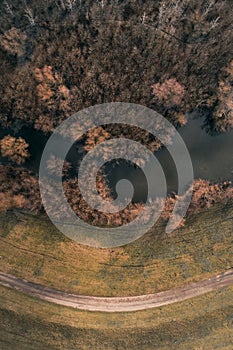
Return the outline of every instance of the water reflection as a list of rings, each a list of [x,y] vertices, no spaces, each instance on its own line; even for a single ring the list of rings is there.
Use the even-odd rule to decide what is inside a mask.
[[[210,181],[219,182],[226,180],[233,181],[233,130],[217,135],[210,135],[202,128],[203,122],[203,118],[192,116],[189,120],[188,124],[185,127],[178,129],[190,153],[193,165],[195,179],[202,178]],[[127,178],[133,182],[135,190],[134,200],[144,199],[147,192],[147,185],[146,180],[141,171],[129,166],[115,168],[110,175],[113,184],[122,178]],[[168,191],[169,193],[177,191],[178,181],[175,165],[169,153],[166,149],[161,149],[156,154],[157,159],[159,160],[164,170],[166,176]],[[159,189],[157,185],[156,174],[154,174],[154,188],[159,194]]]
[[[203,122],[203,118],[193,116],[189,118],[188,124],[185,127],[178,129],[190,153],[193,165],[195,179],[200,178],[216,182],[221,182],[225,180],[229,180],[233,181],[233,130],[217,135],[210,135],[202,128]],[[147,184],[146,179],[142,171],[136,168],[132,165],[128,165],[124,162],[120,162],[120,164],[116,166],[109,165],[108,169],[109,173],[109,178],[113,187],[120,179],[125,178],[131,181],[134,186],[134,201],[145,201],[147,194]],[[22,136],[30,145],[30,150],[31,156],[30,160],[26,163],[26,167],[38,173],[41,154],[48,138],[42,132],[27,128],[23,128],[16,136]],[[162,149],[155,154],[163,168],[166,177],[168,192],[176,192],[178,186],[176,168],[174,163],[169,153],[166,149]],[[75,165],[78,155],[77,151],[74,146],[69,154],[70,159]],[[154,178],[154,188],[156,193],[159,194],[158,181],[156,178],[156,174],[152,174]],[[10,130],[2,130],[0,133],[0,138],[10,133]],[[6,159],[0,158],[0,162],[6,162]]]

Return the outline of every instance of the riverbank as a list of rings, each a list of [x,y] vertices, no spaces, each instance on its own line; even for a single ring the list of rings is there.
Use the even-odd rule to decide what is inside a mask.
[[[187,221],[185,227],[176,230],[170,238],[164,234],[164,225],[160,220],[148,234],[131,244],[123,247],[111,249],[96,249],[79,245],[60,234],[44,215],[36,216],[17,212],[0,213],[0,245],[1,271],[47,286],[78,294],[101,296],[127,296],[153,293],[181,286],[184,284],[201,280],[222,272],[233,265],[232,238],[233,202],[224,205],[218,204],[191,217]]]

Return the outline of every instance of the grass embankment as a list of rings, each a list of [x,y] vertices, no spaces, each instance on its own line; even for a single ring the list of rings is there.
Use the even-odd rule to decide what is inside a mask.
[[[113,249],[96,249],[83,246],[71,241],[59,233],[45,216],[36,217],[19,213],[10,212],[0,215],[0,270],[45,285],[80,294],[103,296],[112,296],[135,295],[151,293],[183,285],[192,281],[196,281],[207,278],[225,270],[233,265],[232,225],[233,221],[233,202],[226,205],[217,205],[203,212],[188,220],[185,227],[178,230],[170,237],[164,236],[164,226],[159,222],[152,231],[130,245]]]
[[[203,296],[179,303],[150,310],[133,313],[116,313],[112,314],[87,312],[70,309],[31,298],[13,290],[0,286],[1,305],[0,310],[0,349],[5,350],[14,349],[23,350],[52,349],[73,350],[100,349],[111,350],[129,350],[133,349],[148,350],[165,350],[169,349],[180,350],[211,350],[215,349],[224,350],[231,350],[233,341],[232,322],[233,302],[232,304],[233,287],[229,287]]]

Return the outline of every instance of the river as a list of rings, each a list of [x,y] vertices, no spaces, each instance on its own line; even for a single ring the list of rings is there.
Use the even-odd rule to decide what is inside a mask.
[[[195,179],[202,178],[214,182],[221,182],[227,180],[233,181],[233,130],[221,134],[215,135],[208,134],[202,127],[203,123],[203,118],[195,116],[190,116],[187,125],[178,129],[189,151],[193,165],[194,175]],[[109,168],[109,177],[112,185],[116,184],[118,180],[125,178],[131,181],[134,186],[134,195],[133,199],[136,201],[145,200],[147,193],[147,183],[143,172],[131,166],[124,164],[125,165]],[[38,172],[41,155],[44,147],[48,138],[41,132],[28,128],[24,128],[15,136],[22,136],[30,145],[31,158],[26,162],[25,166],[33,171]],[[168,193],[177,192],[177,174],[175,166],[167,150],[163,148],[156,153],[157,158],[161,164],[166,177]],[[9,129],[0,131],[0,137],[10,133]],[[154,175],[154,189],[158,188],[156,177]],[[70,154],[73,162],[75,152],[73,148]],[[1,162],[5,163],[6,159],[0,158]]]

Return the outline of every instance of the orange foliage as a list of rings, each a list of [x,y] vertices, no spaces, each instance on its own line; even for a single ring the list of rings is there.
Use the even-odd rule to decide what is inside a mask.
[[[102,142],[111,138],[111,134],[109,133],[100,126],[87,131],[87,137],[85,143],[85,147],[84,145],[85,150],[89,151],[93,149],[94,147]]]
[[[26,34],[22,32],[19,28],[12,27],[12,28],[7,31],[2,35],[0,35],[0,47],[1,47],[5,50],[11,54],[16,54],[21,57],[24,53],[24,44],[26,40],[27,36]]]
[[[45,133],[53,132],[55,128],[54,121],[54,120],[49,118],[49,117],[45,115],[42,115],[36,120],[34,125],[35,129],[41,130]]]
[[[37,92],[38,96],[40,99],[48,104],[50,104],[54,103],[54,99],[58,97],[59,98],[61,98],[68,99],[70,95],[70,92],[68,88],[63,84],[62,79],[58,74],[59,73],[53,72],[53,71],[52,67],[46,65],[42,68],[35,68],[34,72],[34,76],[37,83]]]
[[[38,179],[32,175],[32,173],[27,170],[23,168],[18,168],[11,166],[6,166],[0,165],[0,210],[7,210],[13,208],[24,208],[36,212],[41,210],[42,208],[41,200],[39,190],[39,186]]]
[[[166,107],[170,107],[178,105],[180,105],[184,96],[185,92],[185,88],[180,84],[178,83],[176,79],[172,78],[171,78],[162,83],[157,83],[152,86],[153,92],[153,93],[161,103],[165,105]]]
[[[213,114],[214,116],[214,120],[216,125],[216,129],[220,131],[225,131],[228,129],[233,127],[233,60],[232,60],[229,66],[225,70],[228,74],[228,75],[225,79],[220,81],[219,83],[218,94],[218,103],[215,109]]]
[[[29,146],[24,139],[20,137],[18,138],[13,137],[9,135],[3,138],[0,142],[0,146],[1,152],[3,157],[6,157],[15,162],[18,164],[20,164],[24,163],[26,159],[30,156],[28,149]]]

